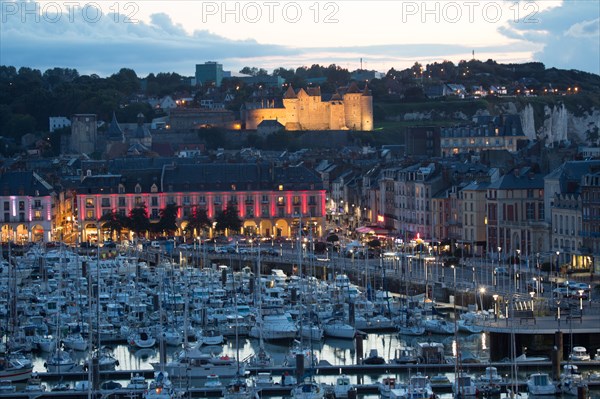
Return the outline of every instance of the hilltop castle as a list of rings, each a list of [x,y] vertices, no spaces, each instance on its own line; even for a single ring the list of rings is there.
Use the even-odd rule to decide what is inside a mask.
[[[296,93],[290,85],[284,94],[282,100],[283,106],[275,106],[275,101],[270,101],[254,106],[247,104],[243,112],[246,129],[255,130],[262,121],[273,120],[282,124],[286,130],[358,130],[369,131],[373,130],[373,113],[372,96],[366,84],[362,92],[354,82],[345,90],[341,90],[336,93],[327,101],[322,101],[320,87],[301,89]]]

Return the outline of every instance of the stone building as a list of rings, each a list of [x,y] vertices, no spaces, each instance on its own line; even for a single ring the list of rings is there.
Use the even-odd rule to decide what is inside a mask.
[[[372,97],[367,85],[361,92],[356,83],[352,83],[347,89],[338,91],[328,101],[324,101],[319,87],[310,87],[296,92],[290,85],[283,96],[282,106],[276,105],[276,101],[268,101],[257,104],[246,104],[243,113],[246,129],[255,130],[263,120],[275,120],[284,125],[286,130],[358,130],[369,131],[373,130],[373,112]]]
[[[95,151],[97,136],[97,116],[94,114],[74,114],[71,119],[71,131],[70,148],[73,152],[78,153],[90,154]]]

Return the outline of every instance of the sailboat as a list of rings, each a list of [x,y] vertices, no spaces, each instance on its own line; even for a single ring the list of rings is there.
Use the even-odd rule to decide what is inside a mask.
[[[248,365],[252,367],[259,367],[264,368],[273,366],[274,363],[272,358],[269,353],[265,350],[263,337],[261,328],[258,332],[259,343],[259,347],[255,354],[251,356],[248,360]],[[257,271],[256,275],[260,283],[257,286],[258,291],[257,296],[258,307],[259,317],[262,317],[262,285],[260,284],[261,257],[261,254],[259,250],[257,260]],[[239,319],[236,316],[236,326]]]

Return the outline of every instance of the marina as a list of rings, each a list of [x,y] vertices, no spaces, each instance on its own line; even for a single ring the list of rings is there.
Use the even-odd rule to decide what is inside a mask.
[[[5,361],[11,361],[22,376],[12,379],[5,373],[0,397],[97,397],[150,398],[159,390],[173,397],[228,396],[228,385],[241,378],[248,382],[249,395],[279,396],[300,395],[305,376],[311,376],[312,391],[333,397],[340,382],[360,396],[382,396],[382,380],[392,378],[400,385],[388,391],[387,396],[412,397],[411,376],[422,375],[433,388],[417,392],[426,397],[465,394],[466,380],[480,381],[477,393],[527,392],[527,380],[540,369],[556,375],[556,392],[572,382],[559,380],[561,363],[579,369],[577,384],[593,397],[600,384],[600,358],[593,347],[586,358],[586,348],[575,335],[587,336],[599,330],[600,316],[590,310],[580,314],[563,313],[563,321],[553,315],[518,313],[513,309],[508,317],[486,306],[482,295],[479,307],[453,301],[433,301],[417,291],[428,290],[429,279],[440,282],[439,276],[416,273],[409,286],[393,266],[386,271],[367,261],[357,279],[356,265],[333,260],[325,266],[311,261],[282,263],[283,256],[271,263],[259,254],[229,259],[203,255],[202,263],[211,267],[194,267],[193,258],[181,255],[179,264],[165,258],[154,264],[145,262],[142,257],[121,255],[113,258],[92,258],[63,248],[59,251],[33,252],[11,260],[16,266],[5,270],[1,280],[6,289],[3,299]],[[574,352],[532,356],[528,348],[544,347],[544,335]],[[440,286],[433,298],[456,292],[461,280],[455,286]],[[164,374],[170,385],[146,389]],[[496,370],[499,380],[484,379],[490,367]],[[303,273],[285,273],[299,265]],[[394,291],[371,287],[398,286]]]

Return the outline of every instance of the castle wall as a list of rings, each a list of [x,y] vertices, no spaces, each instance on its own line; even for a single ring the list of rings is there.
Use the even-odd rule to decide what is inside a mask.
[[[284,108],[266,108],[262,109],[254,109],[246,111],[246,129],[256,130],[258,125],[264,120],[276,120],[285,126],[288,121],[288,111]]]
[[[344,98],[345,118],[346,127],[352,130],[362,130],[362,125],[361,102],[360,103],[361,93],[346,93],[343,98]]]
[[[264,120],[277,120],[288,130],[343,130],[347,129],[356,130],[373,130],[373,108],[371,96],[364,96],[360,93],[346,93],[342,100],[334,100],[330,102],[323,102],[320,96],[310,96],[303,90],[299,91],[297,98],[283,98],[284,108],[272,108],[250,109],[245,111],[246,129],[253,130]]]

